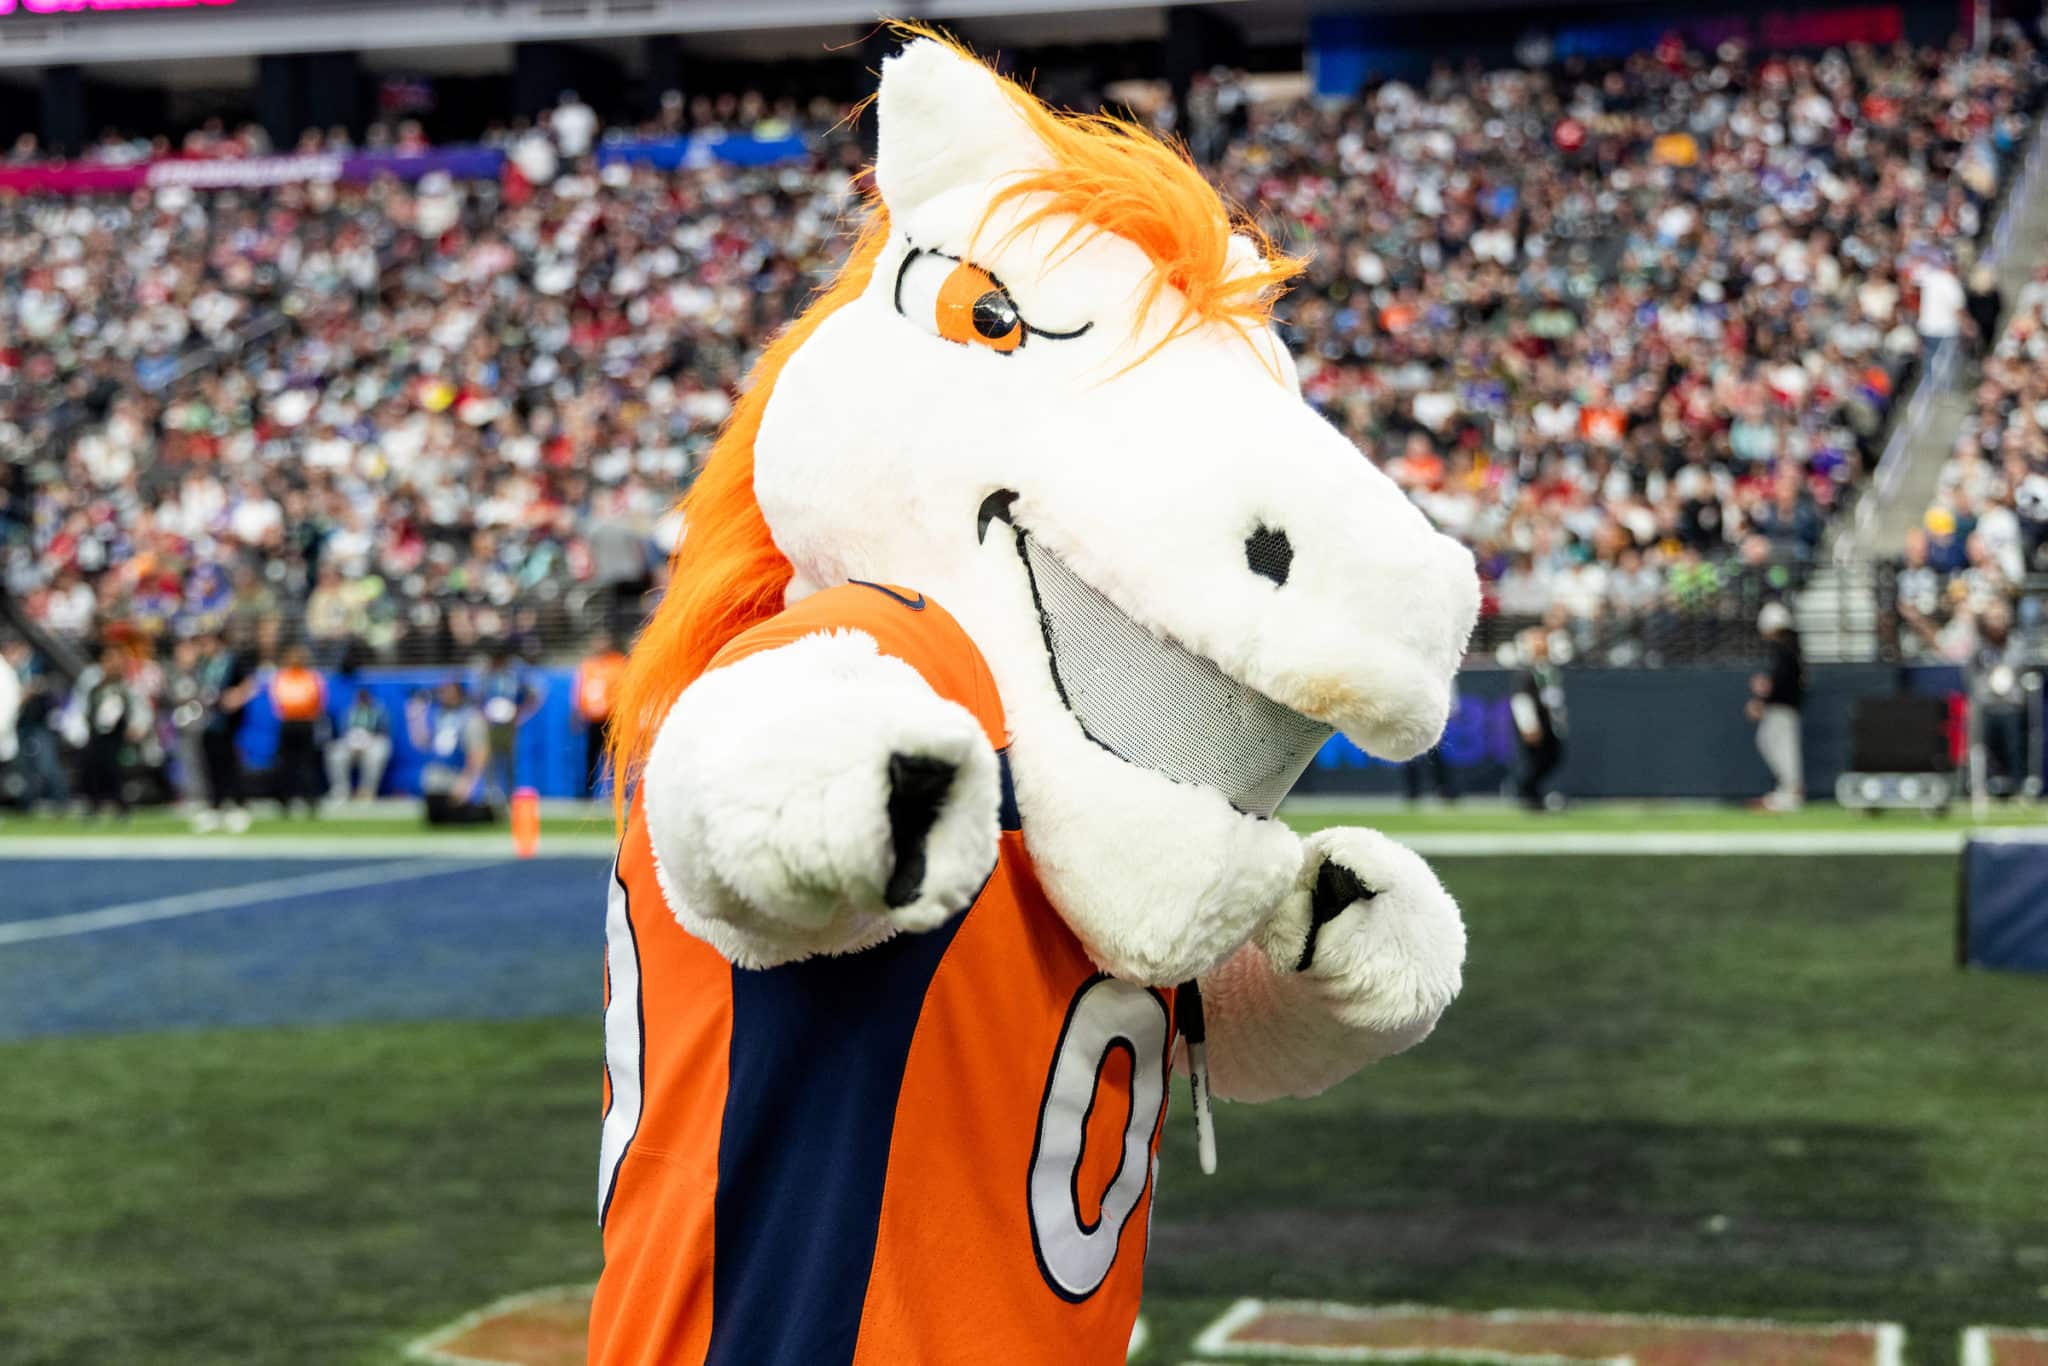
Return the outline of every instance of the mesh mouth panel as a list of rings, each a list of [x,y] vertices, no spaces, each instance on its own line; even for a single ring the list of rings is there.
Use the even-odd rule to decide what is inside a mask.
[[[1055,674],[1068,706],[1091,737],[1128,762],[1178,781],[1217,788],[1240,811],[1269,818],[1334,729],[1293,711],[1223,673],[1215,664],[1149,632],[1020,530],[1019,541],[1036,589]]]

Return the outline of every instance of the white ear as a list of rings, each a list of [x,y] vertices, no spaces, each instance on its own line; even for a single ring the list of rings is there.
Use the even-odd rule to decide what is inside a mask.
[[[1243,233],[1233,233],[1229,240],[1226,259],[1227,275],[1233,278],[1252,274],[1266,266],[1266,258],[1255,241]]]
[[[940,193],[964,186],[984,185],[1003,175],[1042,168],[1051,162],[1045,148],[1029,130],[999,79],[990,70],[935,41],[920,38],[883,63],[878,100],[878,151],[875,175],[884,203],[899,220]]]

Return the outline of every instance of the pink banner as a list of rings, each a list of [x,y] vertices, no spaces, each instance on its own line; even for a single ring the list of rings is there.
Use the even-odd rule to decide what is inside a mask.
[[[0,18],[18,13],[42,16],[141,10],[217,8],[234,5],[238,0],[0,0]]]
[[[116,193],[142,187],[147,183],[147,165],[50,164],[45,165],[11,166],[0,165],[0,190],[71,194]]]

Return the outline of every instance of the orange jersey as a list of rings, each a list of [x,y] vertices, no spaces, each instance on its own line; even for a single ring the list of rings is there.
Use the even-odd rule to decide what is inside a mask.
[[[287,667],[277,671],[271,681],[269,690],[274,711],[282,722],[303,722],[317,720],[326,710],[326,685],[322,676],[310,668]]]
[[[579,666],[575,679],[575,699],[578,712],[582,719],[593,724],[609,720],[614,706],[617,689],[627,664],[627,657],[621,652],[614,650],[587,657]]]
[[[873,1366],[1123,1362],[1139,1299],[1173,1035],[1173,994],[1103,977],[1040,889],[1023,841],[1005,766],[999,861],[972,907],[942,927],[844,956],[819,957],[762,971],[736,969],[682,927],[665,903],[638,807],[629,821],[612,887],[608,921],[605,1106],[599,1196],[606,1264],[591,1315],[592,1366]],[[828,629],[856,628],[917,669],[936,692],[972,711],[1000,752],[1006,736],[993,679],[966,633],[935,603],[907,590],[856,584],[820,593],[730,643],[712,667]]]

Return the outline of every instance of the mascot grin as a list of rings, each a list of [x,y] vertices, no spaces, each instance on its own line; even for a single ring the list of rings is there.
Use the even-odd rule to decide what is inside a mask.
[[[668,596],[633,653],[613,741],[619,769],[637,779],[610,917],[607,1106],[600,1184],[608,1263],[593,1324],[593,1361],[1119,1361],[1135,1307],[1167,1069],[1206,1055],[1217,1095],[1252,1100],[1313,1093],[1424,1037],[1458,990],[1464,939],[1456,908],[1419,858],[1366,829],[1298,836],[1271,813],[1333,729],[1391,760],[1435,743],[1478,603],[1473,562],[1302,399],[1269,309],[1299,264],[1273,255],[1174,149],[1113,120],[1056,114],[950,45],[921,37],[883,67],[875,193],[863,235],[841,277],[771,346],[691,495]],[[973,1280],[973,1312],[950,1315],[917,1300],[924,1275]],[[1087,1138],[1104,1086],[1131,1116],[1120,1143]],[[820,1125],[846,1159],[830,1180],[800,1156]],[[758,1244],[760,1222],[806,1241],[802,1254]]]

